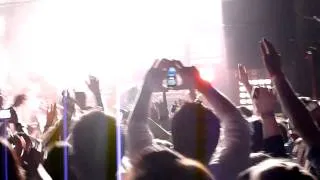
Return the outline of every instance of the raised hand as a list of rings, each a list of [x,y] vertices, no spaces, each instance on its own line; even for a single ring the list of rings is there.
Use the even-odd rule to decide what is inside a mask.
[[[161,59],[163,60],[156,60],[153,64],[151,68],[147,73],[145,77],[144,84],[144,88],[146,88],[150,90],[151,91],[156,91],[161,90],[165,87],[162,86],[162,82],[166,75],[162,71],[163,68],[167,68],[168,64],[169,64],[169,60],[165,59]]]
[[[268,115],[273,114],[276,106],[277,100],[276,96],[274,94],[271,89],[258,87],[256,88],[254,88],[252,96],[253,103],[255,110],[258,115]]]
[[[25,102],[26,98],[26,95],[22,94],[20,94],[16,96],[14,100],[13,107],[17,107],[21,105]]]
[[[194,84],[190,86],[195,86],[192,88],[199,90],[202,94],[204,90],[205,92],[209,86],[210,87],[211,87],[210,83],[205,80],[202,79],[200,75],[200,73],[196,67],[193,66],[187,69],[189,69],[188,75],[189,73],[188,77],[189,76],[187,80],[188,81],[192,82]],[[196,95],[194,93],[193,95],[194,99]]]
[[[244,84],[249,84],[249,80],[247,72],[245,66],[241,64],[238,64],[238,80]]]
[[[91,91],[91,92],[95,93],[99,93],[100,91],[100,85],[99,81],[96,77],[92,76],[89,76],[89,82],[86,82],[86,83],[88,87]]]
[[[51,107],[47,109],[47,119],[46,126],[44,127],[49,127],[53,125],[57,119],[57,106],[55,102],[54,104],[49,106]]]
[[[245,66],[241,64],[238,64],[238,80],[243,83],[248,92],[251,93],[252,91],[252,86],[250,85],[248,76]]]
[[[261,42],[260,43],[260,47],[264,64],[267,70],[271,77],[277,76],[278,75],[282,75],[281,64],[281,59],[280,55],[276,50],[272,44],[267,40],[263,38]]]
[[[65,98],[66,103],[66,107],[63,108],[66,108],[68,117],[69,119],[72,116],[75,111],[75,100],[72,98],[71,97],[69,91],[65,90],[62,93],[63,98]],[[62,105],[65,106],[65,104]]]

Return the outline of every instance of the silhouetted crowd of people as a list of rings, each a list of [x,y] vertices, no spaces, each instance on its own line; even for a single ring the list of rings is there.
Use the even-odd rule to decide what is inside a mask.
[[[146,74],[141,87],[134,87],[121,97],[120,116],[106,114],[102,101],[98,78],[91,77],[87,85],[95,96],[96,107],[89,107],[78,98],[85,99],[85,94],[74,94],[63,90],[60,100],[48,107],[46,114],[46,123],[45,127],[23,125],[17,110],[24,102],[27,96],[18,94],[10,107],[4,107],[4,98],[0,97],[0,128],[1,132],[0,147],[1,155],[0,178],[7,180],[69,179],[82,180],[116,179],[133,180],[236,180],[278,180],[288,179],[311,180],[320,178],[320,130],[320,112],[319,101],[306,97],[297,97],[281,67],[281,57],[275,47],[265,38],[259,43],[263,62],[273,84],[273,89],[251,86],[244,64],[238,66],[238,79],[245,87],[252,99],[254,110],[236,106],[225,96],[208,82],[202,79],[197,68],[184,66],[180,61],[163,59],[156,61]],[[189,90],[187,95],[176,95],[176,99],[169,103],[166,97],[167,89],[163,82],[166,77],[166,71],[171,67],[175,67],[182,81],[171,87],[172,91],[184,89]],[[277,103],[281,105],[282,114],[276,114]],[[153,98],[156,93],[165,98]]]

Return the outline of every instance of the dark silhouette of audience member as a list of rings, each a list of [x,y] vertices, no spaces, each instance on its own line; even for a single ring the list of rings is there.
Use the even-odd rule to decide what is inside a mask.
[[[209,170],[205,168],[202,164],[196,161],[187,158],[166,148],[155,147],[151,147],[143,151],[138,161],[134,164],[132,172],[131,170],[130,180],[191,180],[214,180],[213,176],[210,174]]]
[[[286,179],[295,180],[316,180],[316,178],[297,164],[296,164],[285,159],[269,159],[267,160],[262,162],[250,168],[243,172],[239,174],[238,180],[282,180]]]
[[[48,154],[46,159],[43,164],[43,166],[52,179],[57,180],[63,180],[65,176],[65,174],[64,169],[67,168],[67,172],[69,180],[75,180],[77,179],[75,174],[69,157],[68,157],[72,150],[72,148],[70,144],[62,142],[56,142],[53,146],[48,149]],[[68,162],[68,167],[66,167],[64,161],[66,157]],[[65,155],[65,148],[67,153]]]
[[[73,130],[73,152],[74,150],[73,158],[75,166],[76,172],[80,180],[85,179],[93,179],[97,180],[102,179],[116,179],[116,123],[115,118],[98,111],[94,111],[87,114],[83,116],[80,120],[75,126]]]
[[[199,103],[185,103],[181,108],[174,116],[172,119],[172,138],[175,150],[176,150],[187,157],[195,159],[205,164],[208,164],[217,146],[220,134],[220,124],[219,120],[213,112],[205,107]]]
[[[1,156],[0,174],[0,178],[6,180],[24,180],[25,178],[23,170],[14,151],[11,147],[9,143],[5,140],[1,138],[0,139],[0,150]]]

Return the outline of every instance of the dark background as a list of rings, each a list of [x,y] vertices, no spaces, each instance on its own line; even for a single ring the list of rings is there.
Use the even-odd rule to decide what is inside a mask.
[[[263,37],[265,37],[273,42],[277,49],[279,49],[283,58],[283,66],[286,73],[295,90],[299,93],[306,96],[311,96],[311,79],[310,68],[307,61],[304,58],[306,48],[314,42],[320,40],[320,23],[310,20],[303,19],[303,16],[316,16],[320,17],[320,1],[316,0],[294,0],[290,1],[286,0],[225,0],[223,3],[223,17],[228,65],[230,69],[235,69],[238,63],[245,64],[248,68],[257,69],[264,68],[260,58],[258,42]],[[318,65],[317,70],[318,77],[320,77],[320,69]],[[320,94],[320,88],[318,88],[318,94]]]

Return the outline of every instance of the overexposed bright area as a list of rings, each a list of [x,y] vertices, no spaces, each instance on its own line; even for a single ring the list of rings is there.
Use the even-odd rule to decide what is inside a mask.
[[[221,1],[217,0],[164,0],[160,1],[150,0],[140,0],[134,1],[128,0],[113,1],[95,0],[87,1],[65,0],[38,0],[23,7],[17,8],[11,16],[11,24],[6,31],[12,31],[11,35],[10,44],[5,51],[9,54],[8,63],[20,63],[19,70],[21,74],[31,71],[40,74],[53,84],[60,88],[73,87],[81,88],[83,80],[89,73],[98,76],[106,86],[130,82],[132,75],[140,71],[144,73],[156,58],[173,58],[183,60],[185,64],[201,64],[206,68],[206,64],[219,63],[224,63],[224,47],[222,25]],[[201,72],[207,77],[214,76],[210,69],[202,68]]]

